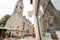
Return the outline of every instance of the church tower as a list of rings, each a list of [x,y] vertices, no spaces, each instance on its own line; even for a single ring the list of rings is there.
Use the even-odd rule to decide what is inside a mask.
[[[16,4],[14,11],[14,13],[18,13],[21,17],[23,14],[23,6],[24,8],[23,4],[23,0],[18,0],[18,2]]]

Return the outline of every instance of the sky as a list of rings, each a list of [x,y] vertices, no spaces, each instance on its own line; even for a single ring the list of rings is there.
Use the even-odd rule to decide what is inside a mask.
[[[13,13],[15,6],[15,5],[18,0],[0,0],[0,20],[1,18],[2,17],[7,14],[11,14],[10,15]],[[32,20],[32,24],[34,20],[33,21],[33,17],[31,18],[29,18],[27,14],[29,12],[27,11],[32,11],[33,10],[33,6],[30,4],[30,0],[26,0],[22,1],[24,2],[24,15],[31,20]],[[56,9],[60,10],[60,0],[52,0],[52,2],[54,5]]]
[[[60,10],[60,0],[51,0],[51,1],[57,10]]]

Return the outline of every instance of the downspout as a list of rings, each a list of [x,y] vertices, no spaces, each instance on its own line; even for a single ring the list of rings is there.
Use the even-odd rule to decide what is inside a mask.
[[[38,26],[38,30],[40,39],[41,40],[40,28],[39,23],[38,15],[40,4],[40,0],[38,0],[38,2],[36,14],[37,22]]]

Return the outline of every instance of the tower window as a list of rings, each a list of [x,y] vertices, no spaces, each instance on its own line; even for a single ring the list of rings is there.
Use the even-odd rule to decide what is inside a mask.
[[[23,31],[25,27],[25,22],[23,22]]]
[[[19,7],[22,9],[23,9],[21,6]]]

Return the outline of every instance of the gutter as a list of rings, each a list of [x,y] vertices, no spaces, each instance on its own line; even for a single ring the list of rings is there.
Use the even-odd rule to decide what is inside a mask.
[[[41,40],[41,36],[40,29],[39,22],[38,15],[40,4],[40,0],[38,0],[37,10],[36,11],[36,15],[37,21],[38,29],[40,40]]]

